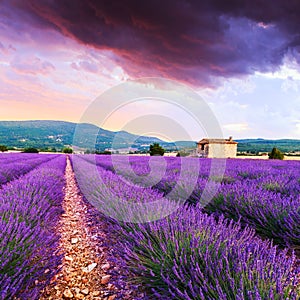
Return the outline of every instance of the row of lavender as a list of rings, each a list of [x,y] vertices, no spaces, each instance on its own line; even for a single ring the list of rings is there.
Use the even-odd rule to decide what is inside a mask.
[[[242,223],[252,226],[261,235],[273,239],[276,244],[300,250],[300,161],[275,161],[241,160],[227,160],[225,170],[221,160],[212,174],[212,160],[207,159],[199,160],[192,158],[166,158],[167,166],[165,172],[159,181],[151,187],[173,199],[180,199],[179,191],[187,190],[192,181],[197,182],[191,193],[181,193],[187,197],[187,203],[200,203],[206,213],[222,214],[228,218],[236,220],[241,219]],[[149,158],[137,157],[130,158],[131,171],[128,167],[128,158],[120,157],[112,161],[111,157],[97,156],[96,161],[97,165],[118,173],[132,182],[144,186],[150,186],[153,176],[149,176]],[[183,164],[188,171],[183,171],[182,180],[179,176]],[[196,166],[200,161],[200,165],[197,171]],[[152,172],[155,174],[155,163]]]
[[[136,222],[147,222],[167,215],[170,210],[173,211],[178,208],[178,204],[171,201],[164,201],[165,206],[162,206],[162,201],[164,200],[163,193],[154,190],[150,187],[141,187],[128,182],[112,172],[101,167],[97,167],[85,156],[76,155],[72,157],[73,166],[77,181],[82,192],[87,199],[100,211],[106,215],[118,220]]]
[[[58,236],[54,233],[54,229],[62,212],[61,204],[63,199],[64,175],[66,160],[65,156],[53,156],[41,155],[40,159],[35,155],[27,154],[28,159],[23,159],[23,155],[18,158],[14,163],[18,163],[20,158],[24,164],[28,161],[29,166],[26,170],[34,169],[25,175],[1,187],[0,194],[0,295],[0,300],[13,299],[16,297],[19,299],[38,299],[40,291],[48,284],[61,261],[61,257],[56,254],[58,242]],[[3,162],[0,169],[4,169],[7,167]],[[15,157],[11,156],[11,163]]]
[[[51,155],[29,154],[21,153],[19,154],[0,154],[0,186],[25,174],[32,170],[39,165],[51,159],[54,159],[58,155]]]
[[[201,207],[182,207],[180,201],[166,197],[165,192],[147,185],[152,179],[147,178],[147,173],[151,172],[151,168],[147,167],[148,161],[141,162],[143,158],[135,158],[133,165],[138,176],[133,175],[128,168],[119,164],[117,168],[119,173],[124,172],[122,178],[113,168],[109,157],[96,157],[97,167],[93,164],[94,157],[85,157],[75,156],[73,160],[74,169],[80,187],[87,199],[111,220],[115,230],[121,232],[123,237],[120,241],[119,254],[123,259],[124,267],[129,269],[135,275],[133,280],[139,285],[145,287],[148,291],[149,299],[298,299],[300,295],[296,265],[296,257],[292,254],[287,255],[287,250],[278,250],[269,240],[263,241],[255,236],[255,231],[248,226],[244,227],[238,222],[225,220],[222,215],[217,219],[204,213]],[[180,170],[180,165],[176,159],[171,159],[167,162],[164,177],[165,181],[173,173],[175,178]],[[226,182],[241,181],[245,176],[240,174],[234,177],[226,171]],[[210,176],[209,167],[205,165],[200,168],[203,172],[197,175],[197,180]],[[221,187],[225,184],[217,174],[213,174],[213,181],[218,183]],[[135,177],[140,177],[138,185],[132,182]],[[161,167],[161,162],[157,161],[152,164],[152,169],[156,162]],[[147,187],[141,186],[142,181]],[[139,170],[137,164],[142,166]],[[184,171],[188,174],[188,168]],[[243,172],[247,169],[241,168]]]

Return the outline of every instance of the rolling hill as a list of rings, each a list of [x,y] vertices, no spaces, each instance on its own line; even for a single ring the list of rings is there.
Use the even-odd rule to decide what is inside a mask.
[[[36,120],[32,121],[0,121],[0,143],[10,147],[23,148],[28,147],[32,147],[48,149],[55,148],[59,150],[68,145],[73,145],[73,140],[75,132],[80,132],[80,141],[85,149],[89,139],[90,139],[94,142],[92,146],[96,145],[96,149],[100,151],[113,147],[116,148],[135,148],[141,150],[149,148],[149,145],[155,142],[159,143],[169,149],[175,148],[174,144],[165,142],[155,137],[141,136],[136,135],[123,131],[115,132],[103,129],[91,124],[86,124],[84,123],[78,124],[70,122],[60,121],[53,121]],[[191,146],[195,144],[190,141]]]
[[[245,151],[252,152],[270,152],[274,146],[280,150],[280,151],[285,152],[299,152],[300,150],[300,140],[292,139],[283,139],[271,140],[259,138],[257,139],[247,139],[237,140],[235,141],[239,142],[238,147],[238,151],[243,152],[247,152]]]
[[[162,145],[165,149],[174,150],[190,149],[195,148],[195,141],[177,141],[174,143],[169,143],[155,137],[143,136],[135,135],[125,131],[111,131],[103,129],[91,124],[82,123],[78,124],[72,122],[45,120],[35,120],[33,121],[0,121],[0,143],[10,147],[22,148],[31,147],[35,147],[41,149],[53,149],[60,150],[66,146],[75,144],[73,140],[75,132],[80,132],[79,147],[81,143],[83,149],[89,148],[86,146],[91,144],[91,149],[95,149],[101,151],[112,148],[115,149],[127,149],[132,148],[140,150],[148,150],[150,144],[156,142]],[[270,140],[258,138],[260,139],[244,139],[236,140],[239,142],[238,147],[238,152],[270,152],[274,146],[285,152],[300,151],[300,140],[290,139]]]

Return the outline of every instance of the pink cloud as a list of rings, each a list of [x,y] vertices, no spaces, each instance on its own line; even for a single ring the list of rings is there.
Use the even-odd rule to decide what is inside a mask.
[[[71,67],[76,70],[82,70],[93,73],[97,73],[98,71],[98,67],[96,63],[94,63],[87,61],[81,61],[77,63],[74,63],[76,62],[71,63]]]
[[[289,5],[277,5],[281,1],[275,0],[275,4],[267,2],[262,3],[262,9],[258,10],[251,5],[251,1],[234,1],[225,5],[221,0],[214,1],[209,5],[204,1],[184,1],[178,0],[162,2],[148,1],[147,5],[133,1],[115,1],[77,0],[71,5],[64,1],[41,1],[33,0],[23,1],[4,2],[2,9],[4,13],[2,17],[7,30],[19,40],[26,40],[26,44],[40,42],[38,49],[49,47],[52,51],[57,52],[57,44],[63,45],[64,41],[79,43],[84,47],[90,46],[102,51],[108,50],[114,53],[118,64],[131,76],[165,76],[198,86],[215,85],[215,78],[239,77],[252,74],[256,71],[269,72],[278,69],[282,64],[288,49],[293,48],[298,44],[295,38],[299,24],[298,12],[300,12],[300,6],[296,1]],[[97,72],[96,67],[88,62],[76,63],[77,68],[93,73]],[[289,11],[296,11],[292,16]]]
[[[34,56],[36,57],[23,57],[21,58],[19,57],[13,60],[10,64],[13,70],[14,70],[19,73],[24,74],[28,74],[35,75],[40,74],[45,75],[55,70],[55,69],[54,65],[47,61],[44,61],[40,59],[41,58]]]

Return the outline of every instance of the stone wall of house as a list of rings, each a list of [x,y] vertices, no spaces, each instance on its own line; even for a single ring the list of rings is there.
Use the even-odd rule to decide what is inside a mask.
[[[212,158],[227,158],[231,157],[232,158],[236,157],[237,149],[237,144],[209,144],[208,146],[209,148],[207,157]]]
[[[197,148],[197,155],[201,157],[208,157],[209,149],[209,145],[207,144],[205,144],[204,147],[203,151],[201,145],[198,145]]]

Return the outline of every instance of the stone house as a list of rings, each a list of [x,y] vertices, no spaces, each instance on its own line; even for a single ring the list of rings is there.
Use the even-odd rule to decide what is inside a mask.
[[[212,158],[232,158],[236,157],[237,151],[237,146],[238,142],[235,142],[232,138],[232,137],[227,138],[229,139],[213,139],[205,138],[201,140],[197,143],[196,155],[199,157]]]

